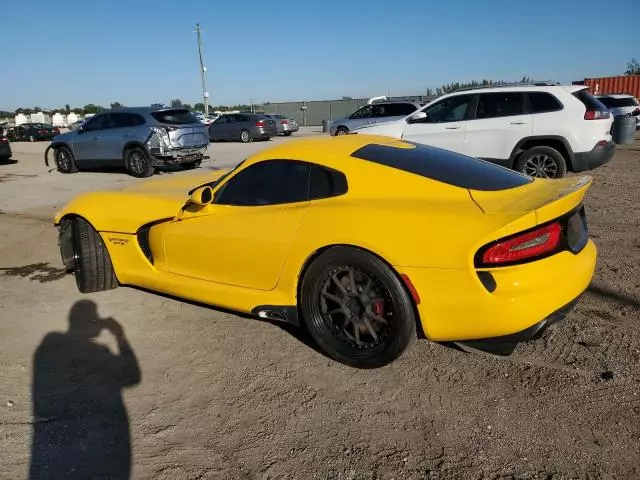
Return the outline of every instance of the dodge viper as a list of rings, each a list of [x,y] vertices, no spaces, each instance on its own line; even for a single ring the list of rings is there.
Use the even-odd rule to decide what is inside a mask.
[[[351,135],[286,142],[255,154],[232,169],[193,173],[146,181],[119,191],[85,193],[69,203],[55,216],[63,264],[74,273],[80,292],[93,292],[128,285],[304,327],[329,357],[357,368],[375,368],[396,360],[419,334],[432,341],[451,342],[508,356],[519,342],[538,338],[548,326],[564,317],[591,281],[596,264],[596,247],[589,237],[582,200],[593,179],[585,175],[553,180],[535,179],[481,160],[443,150],[386,137]]]

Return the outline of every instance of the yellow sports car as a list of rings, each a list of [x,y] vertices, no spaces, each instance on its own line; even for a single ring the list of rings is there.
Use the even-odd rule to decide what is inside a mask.
[[[582,200],[593,179],[585,175],[556,180],[534,179],[493,164],[444,150],[384,137],[352,135],[285,142],[252,156],[233,169],[149,180],[124,190],[83,194],[68,204],[55,217],[64,265],[74,271],[79,291],[90,292],[130,285],[305,327],[324,352],[342,363],[368,369],[388,364],[404,352],[419,332],[434,341],[452,341],[502,354],[510,354],[517,342],[535,338],[550,324],[561,318],[591,281],[596,261],[596,248],[588,235]]]

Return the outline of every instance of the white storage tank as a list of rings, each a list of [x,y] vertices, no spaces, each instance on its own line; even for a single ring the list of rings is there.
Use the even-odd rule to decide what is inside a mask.
[[[31,123],[51,123],[51,119],[50,119],[49,115],[46,114],[42,112],[38,112],[30,115],[30,119]]]
[[[78,114],[71,112],[66,117],[67,122],[67,126],[72,124],[80,120],[80,116]]]
[[[67,120],[66,116],[58,112],[57,112],[53,114],[52,119],[52,125],[55,127],[66,127],[67,125]]]

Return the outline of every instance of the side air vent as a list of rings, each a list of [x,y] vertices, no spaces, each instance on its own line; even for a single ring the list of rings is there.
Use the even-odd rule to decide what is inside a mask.
[[[152,265],[154,262],[153,256],[149,244],[149,234],[151,226],[149,225],[145,225],[138,230],[137,235],[138,242],[141,249],[145,256]]]

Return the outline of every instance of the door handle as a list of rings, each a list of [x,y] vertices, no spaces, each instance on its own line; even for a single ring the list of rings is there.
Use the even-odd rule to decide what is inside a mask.
[[[127,133],[122,136],[128,137],[132,136],[132,133]]]
[[[100,139],[100,137],[98,136],[93,137],[94,140]]]
[[[525,125],[528,123],[526,122],[510,122],[511,125]]]
[[[457,126],[448,126],[450,127],[445,127],[446,129],[451,130],[459,129],[461,127]]]

